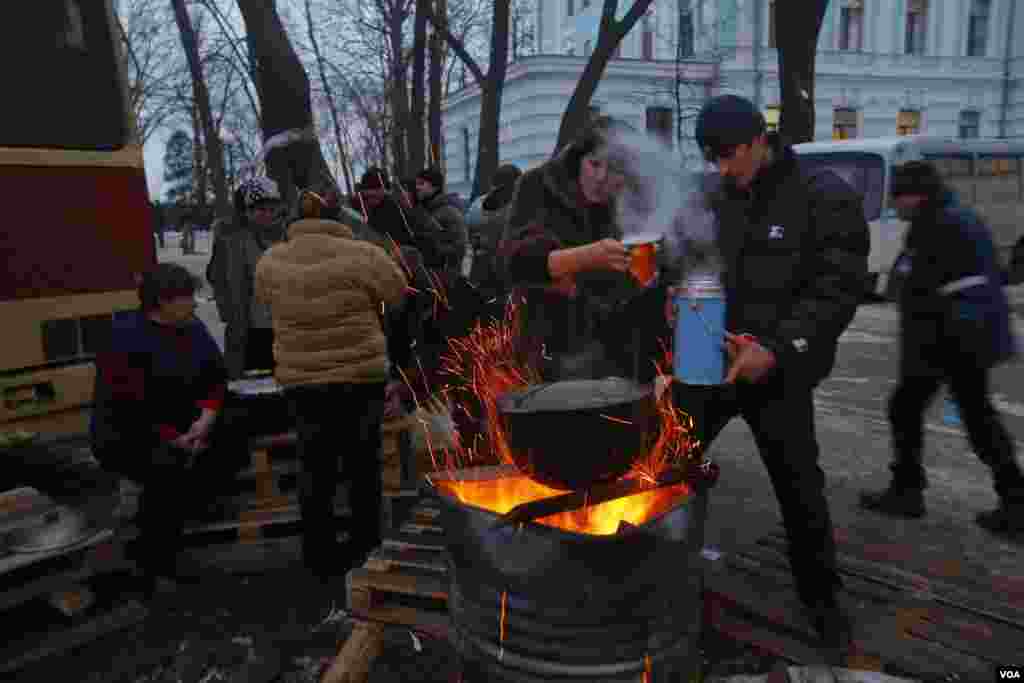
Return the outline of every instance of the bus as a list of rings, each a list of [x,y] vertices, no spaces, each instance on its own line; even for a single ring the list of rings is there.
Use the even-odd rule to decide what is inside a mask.
[[[1024,142],[990,139],[963,139],[917,135],[803,143],[794,147],[804,167],[810,169],[827,168],[845,179],[863,196],[865,216],[869,223],[871,234],[868,293],[886,298],[889,274],[902,248],[907,224],[898,218],[890,200],[889,189],[892,166],[913,160],[925,160],[933,163],[964,205],[974,208],[990,228],[1001,263],[1010,281],[1020,281],[1024,275],[1024,231],[1019,223],[1024,211]]]
[[[127,78],[112,0],[46,0],[19,5],[18,21],[8,22],[24,47],[26,64],[9,69],[8,100],[0,119],[0,185],[5,213],[0,241],[5,267],[0,275],[0,318],[4,330],[0,349],[0,434],[72,434],[86,431],[95,375],[93,355],[106,336],[113,312],[139,307],[136,291],[139,276],[156,263],[156,250],[142,153],[128,105]]]

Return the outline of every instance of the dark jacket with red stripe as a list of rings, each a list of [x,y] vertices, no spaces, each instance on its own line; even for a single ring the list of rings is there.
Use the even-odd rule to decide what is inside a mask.
[[[155,323],[139,311],[115,315],[107,348],[96,356],[97,375],[91,429],[94,450],[101,459],[104,452],[139,449],[138,456],[145,459],[147,451],[186,432],[205,408],[219,410],[224,399],[227,375],[223,355],[204,324],[197,319],[183,326],[169,326]]]

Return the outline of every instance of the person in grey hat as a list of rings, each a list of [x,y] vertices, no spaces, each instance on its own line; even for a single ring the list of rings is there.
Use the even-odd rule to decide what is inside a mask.
[[[495,171],[492,181],[490,192],[482,198],[479,220],[468,224],[471,243],[475,253],[470,279],[480,290],[488,308],[484,317],[501,319],[505,310],[506,300],[506,292],[495,261],[498,245],[503,235],[517,181],[523,173],[513,164],[504,164]]]
[[[831,171],[808,173],[791,149],[766,130],[764,116],[745,98],[729,95],[711,99],[697,116],[696,137],[707,161],[718,166],[720,181],[709,198],[717,223],[727,309],[726,336],[729,363],[725,388],[702,430],[705,448],[734,416],[742,416],[751,429],[774,488],[788,536],[789,557],[797,589],[809,619],[826,646],[842,651],[850,646],[851,622],[836,600],[841,584],[836,568],[836,554],[815,429],[814,388],[832,371],[839,337],[847,328],[864,294],[868,271],[869,234],[861,196]]]

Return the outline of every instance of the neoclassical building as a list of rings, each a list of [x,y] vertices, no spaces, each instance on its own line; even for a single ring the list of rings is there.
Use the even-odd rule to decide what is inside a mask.
[[[915,133],[967,137],[1024,137],[1024,8],[1014,0],[830,0],[819,41],[816,68],[816,139],[884,136]],[[776,0],[656,0],[648,14],[632,30],[609,65],[591,104],[603,112],[626,120],[637,128],[658,130],[670,138],[686,164],[698,161],[692,140],[692,116],[709,95],[729,92],[748,96],[762,107],[770,124],[778,119],[779,87],[774,25],[786,17],[775,11]],[[537,53],[510,64],[503,98],[500,159],[527,168],[550,157],[561,116],[596,39],[602,0],[536,0]],[[474,84],[450,95],[444,106],[445,162],[450,189],[466,194],[470,191],[479,121],[480,91]],[[787,0],[787,12],[799,6],[800,0]],[[632,0],[619,0],[624,14]]]

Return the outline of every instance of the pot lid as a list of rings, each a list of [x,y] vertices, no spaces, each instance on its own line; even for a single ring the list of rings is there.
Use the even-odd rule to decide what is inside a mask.
[[[71,508],[62,506],[44,516],[40,524],[16,529],[10,536],[10,550],[17,553],[26,553],[45,552],[72,546],[96,533],[83,514]]]
[[[504,413],[563,412],[578,410],[598,409],[640,401],[652,395],[650,388],[627,379],[618,377],[608,377],[601,379],[569,380],[530,386],[524,389],[506,393],[498,401],[499,410]]]

